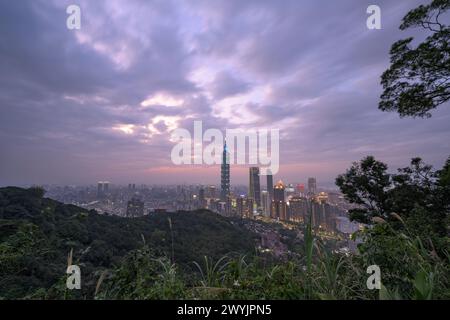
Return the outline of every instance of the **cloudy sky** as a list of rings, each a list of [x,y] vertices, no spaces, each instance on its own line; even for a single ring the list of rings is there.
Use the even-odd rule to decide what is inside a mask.
[[[395,168],[406,165],[411,157],[420,156],[435,166],[441,166],[450,152],[450,107],[442,106],[434,112],[432,119],[400,119],[397,114],[380,112],[377,107],[380,90],[379,79],[389,62],[389,48],[393,42],[411,35],[421,37],[421,30],[402,31],[398,29],[401,19],[408,11],[424,1],[307,0],[247,0],[73,1],[22,1],[2,0],[0,6],[0,185],[46,183],[71,184],[94,183],[98,180],[108,180],[114,183],[219,183],[219,166],[172,166],[170,133],[176,128],[192,129],[194,120],[202,120],[204,128],[273,128],[280,129],[281,141],[280,147],[281,167],[278,177],[290,182],[304,182],[308,176],[317,176],[319,185],[327,186],[354,161],[371,154]],[[81,6],[81,30],[67,30],[65,9],[70,3]],[[382,15],[382,30],[368,30],[366,9],[369,4],[379,4]],[[247,168],[234,166],[232,170],[232,183],[246,183]]]

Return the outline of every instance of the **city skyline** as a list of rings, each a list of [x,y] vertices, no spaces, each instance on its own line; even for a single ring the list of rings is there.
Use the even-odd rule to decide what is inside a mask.
[[[389,48],[397,40],[422,33],[415,30],[402,31],[398,29],[401,18],[422,1],[378,1],[382,14],[382,30],[369,30],[366,26],[368,1],[327,2],[318,7],[313,1],[245,1],[197,1],[190,4],[168,1],[142,3],[138,1],[98,3],[80,1],[82,24],[80,30],[67,30],[66,23],[68,1],[23,1],[19,4],[5,1],[0,3],[0,20],[4,26],[0,29],[0,80],[4,88],[0,95],[0,185],[59,184],[88,184],[106,180],[119,184],[135,183],[174,184],[192,183],[217,184],[220,165],[173,165],[170,160],[170,133],[177,128],[192,130],[194,120],[202,120],[206,128],[280,129],[280,170],[276,176],[306,183],[308,177],[316,177],[323,186],[332,187],[337,175],[344,172],[352,163],[370,154],[389,165],[391,170],[408,165],[410,158],[418,156],[438,168],[442,167],[450,147],[450,112],[447,107],[435,110],[431,119],[400,119],[397,114],[380,112],[377,107],[381,91],[380,76],[389,64]],[[248,166],[231,166],[231,184],[247,184]]]

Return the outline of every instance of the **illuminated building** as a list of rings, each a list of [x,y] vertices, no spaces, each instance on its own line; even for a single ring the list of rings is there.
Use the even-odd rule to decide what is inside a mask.
[[[292,197],[289,201],[288,209],[290,220],[298,222],[304,222],[308,211],[308,203],[306,198],[302,197]]]
[[[236,200],[236,212],[239,217],[244,217],[245,215],[245,203],[244,196],[240,195]]]
[[[321,203],[326,203],[328,200],[328,194],[324,192],[320,192],[316,197],[317,201]]]
[[[285,201],[285,186],[281,180],[275,185],[274,189],[274,198],[272,202],[272,210],[271,214],[272,218],[282,220],[286,220],[288,219],[287,214],[287,205]]]
[[[261,193],[262,211],[264,216],[269,217],[270,217],[270,213],[271,203],[268,191],[264,190]]]
[[[230,195],[230,157],[229,153],[227,149],[226,141],[225,140],[222,157],[221,172],[221,199],[222,201],[226,201],[228,196]]]

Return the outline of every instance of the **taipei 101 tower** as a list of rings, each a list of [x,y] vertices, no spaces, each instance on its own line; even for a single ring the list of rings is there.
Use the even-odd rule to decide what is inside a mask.
[[[225,141],[223,151],[221,169],[221,199],[222,201],[226,201],[228,196],[230,195],[230,155],[227,149],[226,139]]]

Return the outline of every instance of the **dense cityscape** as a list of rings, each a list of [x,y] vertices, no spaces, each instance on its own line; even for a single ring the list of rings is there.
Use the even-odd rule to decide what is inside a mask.
[[[152,213],[159,212],[189,211],[200,209],[207,209],[222,216],[276,222],[291,222],[303,224],[311,221],[312,226],[316,231],[335,235],[339,234],[347,237],[359,229],[359,225],[348,220],[347,210],[352,208],[338,191],[318,188],[316,178],[312,177],[308,178],[307,185],[303,183],[285,183],[281,180],[275,183],[273,175],[269,174],[265,176],[261,175],[258,167],[249,167],[249,185],[230,186],[231,177],[228,152],[225,144],[223,152],[223,161],[220,174],[221,180],[221,185],[138,185],[131,183],[126,186],[114,185],[107,181],[99,181],[96,186],[45,186],[49,197],[65,203],[77,205],[90,210],[94,209],[101,214],[108,214],[131,218],[147,215],[151,217]]]

